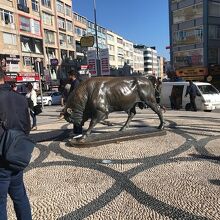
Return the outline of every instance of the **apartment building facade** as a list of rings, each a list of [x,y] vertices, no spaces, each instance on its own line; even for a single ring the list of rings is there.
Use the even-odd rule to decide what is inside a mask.
[[[125,39],[123,39],[124,49],[123,47],[124,51],[124,62],[131,66],[132,70],[134,66],[134,51],[133,42],[129,41]]]
[[[5,72],[6,73],[8,78],[16,79],[17,73],[18,71],[19,73],[21,68],[20,63],[21,56],[20,52],[19,35],[17,9],[16,5],[17,7],[16,1],[0,0],[0,40],[1,38],[0,45],[0,70]]]
[[[220,85],[220,13],[220,0],[170,0],[169,3],[170,27],[171,63],[175,69],[178,76],[180,76],[186,79],[208,81],[215,84],[216,83]]]
[[[78,14],[79,13],[74,12],[73,15],[74,28],[75,34],[76,53],[76,55],[77,60],[82,60],[84,59],[84,55],[86,52],[86,48],[82,48],[80,43],[81,37],[86,36],[87,34],[87,28],[88,23],[86,18],[85,17]]]
[[[134,47],[133,50],[134,50],[133,55],[133,72],[139,73],[143,73],[144,71],[144,55],[143,51]]]
[[[69,61],[75,58],[75,46],[73,20],[72,9],[72,0],[59,0],[54,1],[48,0],[43,0],[39,1],[35,0],[0,0],[0,11],[1,15],[0,34],[3,40],[0,44],[0,49],[1,53],[0,58],[5,63],[3,68],[7,74],[13,76],[18,82],[27,81],[39,81],[39,73],[41,73],[43,82],[48,79],[56,81],[59,78],[67,77],[62,73],[66,73],[69,65]],[[55,65],[54,60],[57,61]],[[46,74],[49,77],[45,77]]]
[[[148,47],[144,45],[134,45],[134,47],[143,51],[144,55],[144,74],[149,75],[153,75],[158,76],[158,67],[157,56],[157,52],[155,47]]]

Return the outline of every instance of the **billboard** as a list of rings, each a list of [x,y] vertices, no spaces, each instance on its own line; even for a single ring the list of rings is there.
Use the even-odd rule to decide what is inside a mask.
[[[110,75],[110,71],[109,58],[109,52],[108,48],[104,49],[100,49],[99,54],[100,59],[101,71],[101,75]]]
[[[97,76],[97,64],[96,59],[97,61],[97,55],[96,50],[91,50],[87,51],[87,63],[89,67],[89,71],[92,76]]]

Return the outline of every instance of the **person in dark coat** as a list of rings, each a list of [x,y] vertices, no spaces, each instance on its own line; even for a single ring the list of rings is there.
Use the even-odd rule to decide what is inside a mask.
[[[6,162],[2,156],[0,156],[0,220],[7,220],[7,194],[9,194],[13,202],[16,215],[18,220],[31,220],[31,210],[29,200],[27,196],[23,180],[23,171],[16,171],[9,168],[7,161]],[[28,135],[31,129],[30,124],[30,119],[29,115],[28,104],[26,98],[19,94],[11,90],[10,85],[4,84],[4,74],[0,71],[0,119],[1,123],[0,130],[0,137],[1,139],[4,131],[3,127],[10,129],[15,129],[24,131]]]
[[[73,92],[74,92],[75,88],[76,89],[80,82],[78,78],[78,73],[76,71],[72,70],[70,71],[68,72],[70,73],[68,73],[71,86],[70,89],[69,94]],[[83,131],[82,126],[78,126],[74,125],[73,132],[74,134],[78,135],[82,134]]]
[[[197,111],[197,107],[195,101],[196,97],[198,93],[198,90],[195,84],[194,85],[192,81],[189,81],[189,86],[187,88],[185,96],[186,98],[189,93],[190,97],[190,101],[191,109],[195,111]]]

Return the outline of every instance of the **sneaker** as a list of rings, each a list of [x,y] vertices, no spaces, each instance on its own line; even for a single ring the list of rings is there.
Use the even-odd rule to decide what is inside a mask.
[[[31,131],[37,130],[37,127],[35,126],[33,127],[32,127]]]

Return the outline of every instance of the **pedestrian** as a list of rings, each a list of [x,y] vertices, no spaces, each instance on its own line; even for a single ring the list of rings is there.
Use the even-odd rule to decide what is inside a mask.
[[[32,130],[37,130],[37,119],[34,109],[37,105],[37,96],[36,92],[33,87],[33,86],[29,81],[26,86],[28,91],[26,95],[26,97],[28,100],[28,104],[33,123],[31,129]]]
[[[18,220],[31,220],[31,209],[28,197],[27,196],[23,180],[23,170],[19,171],[12,170],[9,166],[7,162],[0,155],[0,220],[7,220],[7,195],[9,194],[13,202],[16,215]],[[29,134],[30,130],[30,121],[27,101],[24,96],[22,96],[17,93],[12,91],[9,85],[4,83],[4,74],[0,71],[0,120],[3,124],[0,128],[0,137],[2,138],[4,130],[2,126],[4,125],[7,129],[17,129]]]
[[[187,88],[185,96],[186,98],[189,93],[190,97],[190,100],[191,110],[196,111],[197,111],[197,107],[195,101],[196,97],[198,93],[198,90],[196,86],[193,82],[191,79],[189,82],[189,86]]]
[[[70,92],[71,86],[70,82],[67,82],[64,87],[62,91],[61,106],[64,107],[67,101],[68,96]]]
[[[78,86],[80,82],[78,78],[78,73],[74,70],[70,70],[68,74],[69,75],[70,85],[71,85],[70,90],[68,95],[73,92],[74,92],[77,87]],[[81,124],[80,126],[74,125],[72,126],[74,126],[73,129],[73,133],[77,135],[78,135],[82,134],[83,130]]]
[[[161,98],[162,83],[159,77],[156,82],[155,89],[155,96],[157,104],[161,107],[160,108],[164,110],[165,113],[166,109],[166,108],[160,104]]]
[[[12,91],[17,92],[17,86],[15,82],[14,81],[11,85],[11,89]]]

